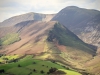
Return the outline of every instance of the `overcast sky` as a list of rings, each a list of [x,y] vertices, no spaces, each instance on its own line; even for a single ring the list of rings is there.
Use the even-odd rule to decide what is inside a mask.
[[[62,8],[64,8],[68,6],[77,6],[83,8],[91,9],[95,9],[100,10],[100,0],[0,0],[0,22],[1,22],[6,19],[10,18],[10,17],[22,14],[30,12],[34,12],[43,13],[50,14],[59,12]]]

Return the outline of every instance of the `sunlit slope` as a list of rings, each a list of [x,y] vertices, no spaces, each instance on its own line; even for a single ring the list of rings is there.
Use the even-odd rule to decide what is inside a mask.
[[[56,22],[52,21],[53,22],[48,22],[34,21],[29,22],[31,21],[27,22],[29,23],[23,22],[22,22],[12,27],[12,30],[14,27],[15,31],[14,32],[19,34],[19,36],[21,39],[21,40],[9,45],[4,48],[1,49],[1,52],[7,54],[28,54],[39,53],[44,52],[45,42],[48,35],[49,31],[54,25]],[[2,35],[2,39],[3,38],[7,35],[7,33],[13,33],[9,31],[11,30],[10,29],[6,32],[5,31],[5,35]],[[5,29],[7,28],[3,27],[2,26],[2,30],[3,28]]]
[[[8,34],[1,38],[0,40],[0,44],[1,46],[13,44],[15,42],[19,41],[20,39],[19,35],[17,34],[19,33],[10,33],[12,34]]]

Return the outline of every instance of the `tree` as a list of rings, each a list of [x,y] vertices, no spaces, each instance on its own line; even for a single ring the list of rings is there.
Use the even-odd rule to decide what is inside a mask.
[[[31,75],[33,73],[31,72],[27,75]]]
[[[20,63],[19,65],[18,63],[18,67],[21,67]]]
[[[0,73],[4,73],[5,71],[6,70],[2,69],[1,68]]]
[[[68,70],[71,68],[67,67],[65,68]]]
[[[43,64],[42,66],[44,66]]]
[[[34,72],[36,72],[36,69],[33,69]]]
[[[51,61],[54,63],[55,63],[55,61]]]
[[[43,70],[40,71],[43,75],[44,71]]]
[[[50,74],[48,71],[47,74]]]
[[[36,64],[36,62],[33,62],[33,64]]]
[[[8,58],[3,58],[3,60],[8,60]]]
[[[58,69],[56,68],[51,68],[50,70],[49,68],[49,73],[52,73],[56,71]]]

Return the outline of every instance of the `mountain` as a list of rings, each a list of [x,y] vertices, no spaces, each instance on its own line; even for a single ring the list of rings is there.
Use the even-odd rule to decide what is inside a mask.
[[[100,18],[100,11],[95,10],[91,9],[87,9],[81,8],[74,6],[70,6],[68,7],[67,7],[63,9],[58,13],[54,16],[52,20],[54,21],[58,21],[59,22],[65,26],[75,34],[81,39],[85,42],[96,46],[100,47],[100,32],[99,34],[100,30],[100,20],[99,22]]]
[[[35,50],[34,46],[37,48],[35,49],[39,52],[40,51],[41,52],[43,50],[44,46],[43,48],[44,42],[44,40],[42,39],[45,39],[47,32],[46,34],[46,30],[50,28],[53,24],[52,25],[53,22],[48,23],[44,22],[31,20],[31,21],[22,22],[17,24],[13,26],[5,27],[1,27],[2,29],[0,32],[3,30],[4,30],[3,33],[5,30],[5,35],[2,36],[2,38],[9,34],[13,33],[16,34],[16,33],[20,35],[18,36],[22,39],[20,41],[13,43],[15,44],[10,44],[7,48],[7,54],[10,54],[8,53],[13,54],[15,53],[16,54],[25,54],[25,51],[26,53],[31,52],[29,53],[33,52],[31,53],[35,52],[32,50]],[[40,42],[43,41],[43,45],[41,44],[37,46],[36,46],[37,45],[33,43],[38,40],[42,40],[38,42]],[[30,42],[29,44],[27,43]],[[26,46],[25,48],[23,47]],[[38,50],[41,49],[42,49],[42,50]],[[28,52],[26,52],[27,50]],[[4,49],[3,50],[4,52]],[[28,51],[29,50],[31,51]]]
[[[0,27],[0,35],[2,36],[0,40],[1,41],[0,44],[1,44],[0,49],[1,47],[0,52],[2,54],[11,55],[16,54],[21,55],[28,54],[32,54],[36,55],[36,59],[40,59],[53,60],[59,61],[65,64],[69,64],[75,66],[73,67],[77,67],[82,68],[82,64],[91,59],[92,59],[96,52],[96,50],[94,49],[89,45],[85,43],[81,40],[78,37],[65,27],[59,23],[55,21],[48,21],[50,22],[41,21],[29,20],[31,21],[27,21],[21,22],[12,26],[6,27]],[[81,63],[78,65],[76,64]]]
[[[43,14],[31,12],[29,13],[24,14],[16,16],[15,16],[3,21],[3,22],[0,23],[0,26],[11,26],[24,21],[32,20],[45,21],[49,21],[53,18],[51,17],[54,17],[55,14]]]
[[[84,73],[85,70],[94,74],[95,74],[99,75],[98,72],[100,69],[98,65],[99,65],[99,48],[97,49],[98,48],[92,45],[95,45],[99,47],[99,34],[100,30],[99,28],[100,26],[99,17],[100,19],[99,14],[100,12],[96,10],[92,10],[80,8],[74,6],[70,6],[63,9],[57,14],[48,14],[30,13],[25,14],[13,17],[6,20],[0,23],[0,54],[7,55],[33,55],[34,57],[34,59],[49,60],[53,60],[61,63],[77,71],[81,72],[81,68]],[[94,70],[95,67],[97,67],[98,68]]]

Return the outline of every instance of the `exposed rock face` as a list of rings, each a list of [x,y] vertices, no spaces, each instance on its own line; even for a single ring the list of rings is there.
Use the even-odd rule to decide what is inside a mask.
[[[24,21],[33,20],[42,21],[46,21],[46,22],[51,20],[52,18],[52,16],[53,18],[55,14],[42,14],[36,13],[30,12],[32,13],[29,13],[17,16],[12,17],[6,20],[1,23],[0,22],[0,26],[11,26]]]
[[[95,45],[99,47],[100,47],[100,11],[87,9],[79,8],[74,6],[71,6],[67,7],[63,9],[57,14],[55,16],[52,20],[54,20],[58,21],[65,26],[70,30],[76,34],[80,38],[87,43]]]

